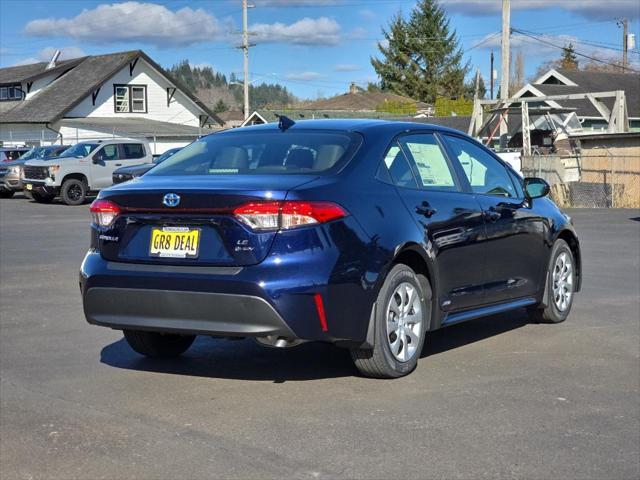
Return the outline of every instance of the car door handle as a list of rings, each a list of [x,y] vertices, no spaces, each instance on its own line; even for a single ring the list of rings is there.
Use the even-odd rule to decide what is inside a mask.
[[[499,212],[493,207],[486,211],[484,211],[484,216],[487,220],[491,222],[495,222],[499,220],[502,216],[503,215]]]
[[[116,163],[115,166],[119,166],[117,167],[124,165],[120,163]]]
[[[416,213],[417,213],[426,217],[429,218],[434,215],[437,211],[437,210],[431,207],[428,201],[423,201],[421,205],[421,206],[416,207]]]

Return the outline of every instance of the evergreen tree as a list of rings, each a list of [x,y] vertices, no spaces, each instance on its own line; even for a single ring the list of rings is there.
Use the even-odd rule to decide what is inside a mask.
[[[213,109],[214,113],[220,113],[224,112],[228,110],[228,106],[224,103],[224,101],[220,99],[215,105]]]
[[[575,55],[575,50],[571,42],[563,48],[562,55],[560,59],[560,67],[564,69],[573,70],[578,70],[578,61],[576,53]]]
[[[398,14],[391,20],[388,29],[382,29],[386,42],[377,44],[383,58],[371,58],[372,65],[381,79],[381,87],[401,95],[428,102],[434,102],[437,97],[458,97],[465,93],[464,80],[469,64],[462,64],[463,53],[459,45],[455,31],[450,29],[448,19],[436,0],[420,0],[407,19]]]

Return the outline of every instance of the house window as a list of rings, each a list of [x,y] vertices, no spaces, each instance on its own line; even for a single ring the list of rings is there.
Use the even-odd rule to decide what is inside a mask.
[[[23,99],[21,84],[17,83],[18,84],[2,85],[0,87],[0,101],[19,100]]]
[[[147,87],[144,85],[114,85],[114,108],[116,113],[147,113],[147,95],[146,91]]]

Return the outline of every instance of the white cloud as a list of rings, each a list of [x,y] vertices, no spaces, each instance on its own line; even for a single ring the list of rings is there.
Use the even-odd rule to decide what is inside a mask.
[[[375,12],[370,9],[366,8],[364,9],[359,10],[358,14],[364,19],[369,21],[373,20],[376,16]]]
[[[302,45],[336,45],[340,39],[340,25],[334,20],[326,17],[322,17],[315,19],[306,17],[296,22],[288,25],[279,22],[271,24],[267,24],[261,23],[252,25],[249,29],[252,33],[252,37],[255,41],[264,43],[269,42],[281,42]]]
[[[339,72],[353,72],[362,70],[362,67],[358,65],[354,64],[338,64],[334,66],[334,71]]]
[[[98,43],[121,42],[142,42],[160,46],[183,46],[213,39],[221,35],[221,28],[216,18],[202,9],[194,9],[187,7],[173,11],[162,5],[131,1],[122,3],[102,4],[92,9],[85,9],[74,18],[49,18],[30,21],[25,28],[25,33],[35,36],[48,37],[69,37],[73,39]]]
[[[322,76],[320,73],[312,71],[304,71],[306,72],[290,73],[285,76],[285,79],[289,80],[300,81],[312,81],[317,79]]]
[[[581,16],[592,19],[612,19],[625,16],[636,17],[640,15],[638,4],[636,0],[567,0],[563,1],[553,0],[512,0],[511,5],[512,10],[530,10],[548,8],[561,8]],[[502,0],[486,0],[482,1],[472,0],[440,0],[441,4],[450,12],[457,12],[468,15],[492,15],[501,11]]]
[[[35,56],[22,59],[16,62],[14,65],[23,65],[42,62],[49,62],[56,50],[60,50],[59,60],[66,60],[81,57],[87,54],[79,47],[72,46],[70,47],[64,47],[60,48],[52,47],[46,47],[39,51]]]

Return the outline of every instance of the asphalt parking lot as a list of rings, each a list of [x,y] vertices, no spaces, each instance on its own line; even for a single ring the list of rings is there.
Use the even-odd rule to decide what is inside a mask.
[[[640,478],[640,210],[570,210],[582,240],[585,273],[584,288],[564,325],[531,325],[523,313],[494,316],[430,334],[418,368],[411,376],[390,382],[359,377],[347,352],[328,345],[308,344],[284,351],[261,347],[248,340],[231,342],[200,337],[183,358],[171,361],[147,360],[129,349],[118,332],[85,324],[78,289],[78,269],[88,243],[88,206],[40,205],[19,197],[0,200],[0,475],[3,479],[62,478],[336,478]]]

